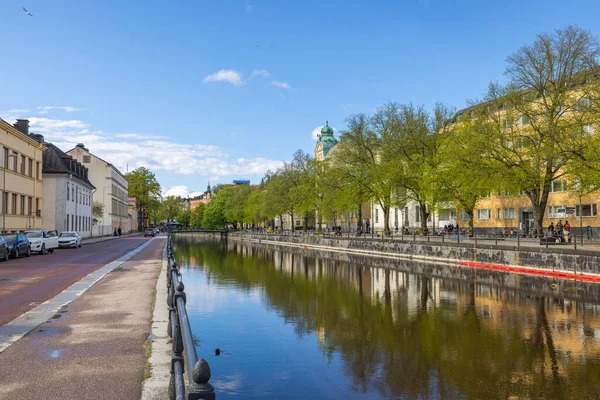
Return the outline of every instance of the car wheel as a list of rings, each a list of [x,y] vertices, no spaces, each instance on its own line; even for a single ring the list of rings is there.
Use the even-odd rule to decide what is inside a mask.
[[[19,249],[17,247],[15,250],[15,259],[19,259],[20,255]]]
[[[41,251],[40,249],[40,254],[42,254],[42,255],[46,254],[45,244],[42,244]]]
[[[27,249],[26,257],[30,257],[31,253],[31,248],[29,245]]]
[[[52,248],[47,251],[51,254],[53,254],[54,250],[54,248]]]

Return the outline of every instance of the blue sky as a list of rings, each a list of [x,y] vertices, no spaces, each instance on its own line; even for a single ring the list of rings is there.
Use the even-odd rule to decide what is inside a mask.
[[[118,1],[28,0],[24,3],[7,0],[0,2],[3,19],[2,38],[0,116],[5,119],[31,118],[33,129],[66,150],[81,141],[93,152],[124,169],[143,165],[152,169],[163,187],[177,193],[203,191],[208,183],[225,183],[241,177],[257,182],[266,170],[275,168],[298,148],[312,153],[314,146],[313,131],[329,119],[330,125],[342,131],[346,117],[356,112],[371,112],[387,101],[410,102],[432,107],[438,100],[462,109],[468,100],[481,97],[490,81],[504,80],[505,58],[521,46],[532,42],[536,34],[575,24],[600,35],[600,1],[502,0],[303,1],[247,0]],[[34,17],[25,16],[21,6],[25,5]]]

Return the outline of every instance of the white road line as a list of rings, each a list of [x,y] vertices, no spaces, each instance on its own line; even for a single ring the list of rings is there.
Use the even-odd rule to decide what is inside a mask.
[[[118,267],[126,261],[137,254],[150,244],[155,239],[152,239],[133,250],[115,260],[92,272],[57,295],[27,312],[0,327],[0,354],[32,330],[49,319],[54,315],[63,307],[79,297],[110,272]]]

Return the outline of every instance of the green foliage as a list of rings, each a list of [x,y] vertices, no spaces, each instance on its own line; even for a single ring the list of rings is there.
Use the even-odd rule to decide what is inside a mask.
[[[216,193],[204,211],[202,219],[202,227],[205,229],[219,229],[226,228],[229,222],[225,216],[226,206],[233,192],[227,188],[221,189],[216,188],[215,191]]]
[[[181,226],[185,227],[189,227],[190,225],[191,218],[192,212],[188,209],[184,209],[186,210],[183,210],[177,215],[176,220]]]
[[[199,203],[196,207],[191,213],[190,221],[190,225],[193,227],[201,227],[202,225],[203,216],[206,208],[206,204],[202,203]]]
[[[183,211],[184,207],[182,200],[180,198],[173,196],[168,196],[160,205],[160,219],[168,221],[172,221]]]
[[[125,175],[128,182],[128,196],[136,198],[136,204],[138,208],[138,214],[140,218],[144,217],[143,213],[144,209],[150,220],[154,220],[156,222],[158,214],[158,209],[160,205],[161,189],[160,185],[157,181],[155,175],[151,171],[144,167],[139,167]]]
[[[99,201],[95,200],[97,201],[93,201],[92,208],[93,219],[100,220],[103,216],[104,205]]]

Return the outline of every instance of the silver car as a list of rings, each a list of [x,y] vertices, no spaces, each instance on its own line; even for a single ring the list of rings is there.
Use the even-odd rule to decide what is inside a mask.
[[[64,231],[59,235],[58,242],[59,247],[63,248],[74,247],[81,247],[81,236],[75,231]]]

